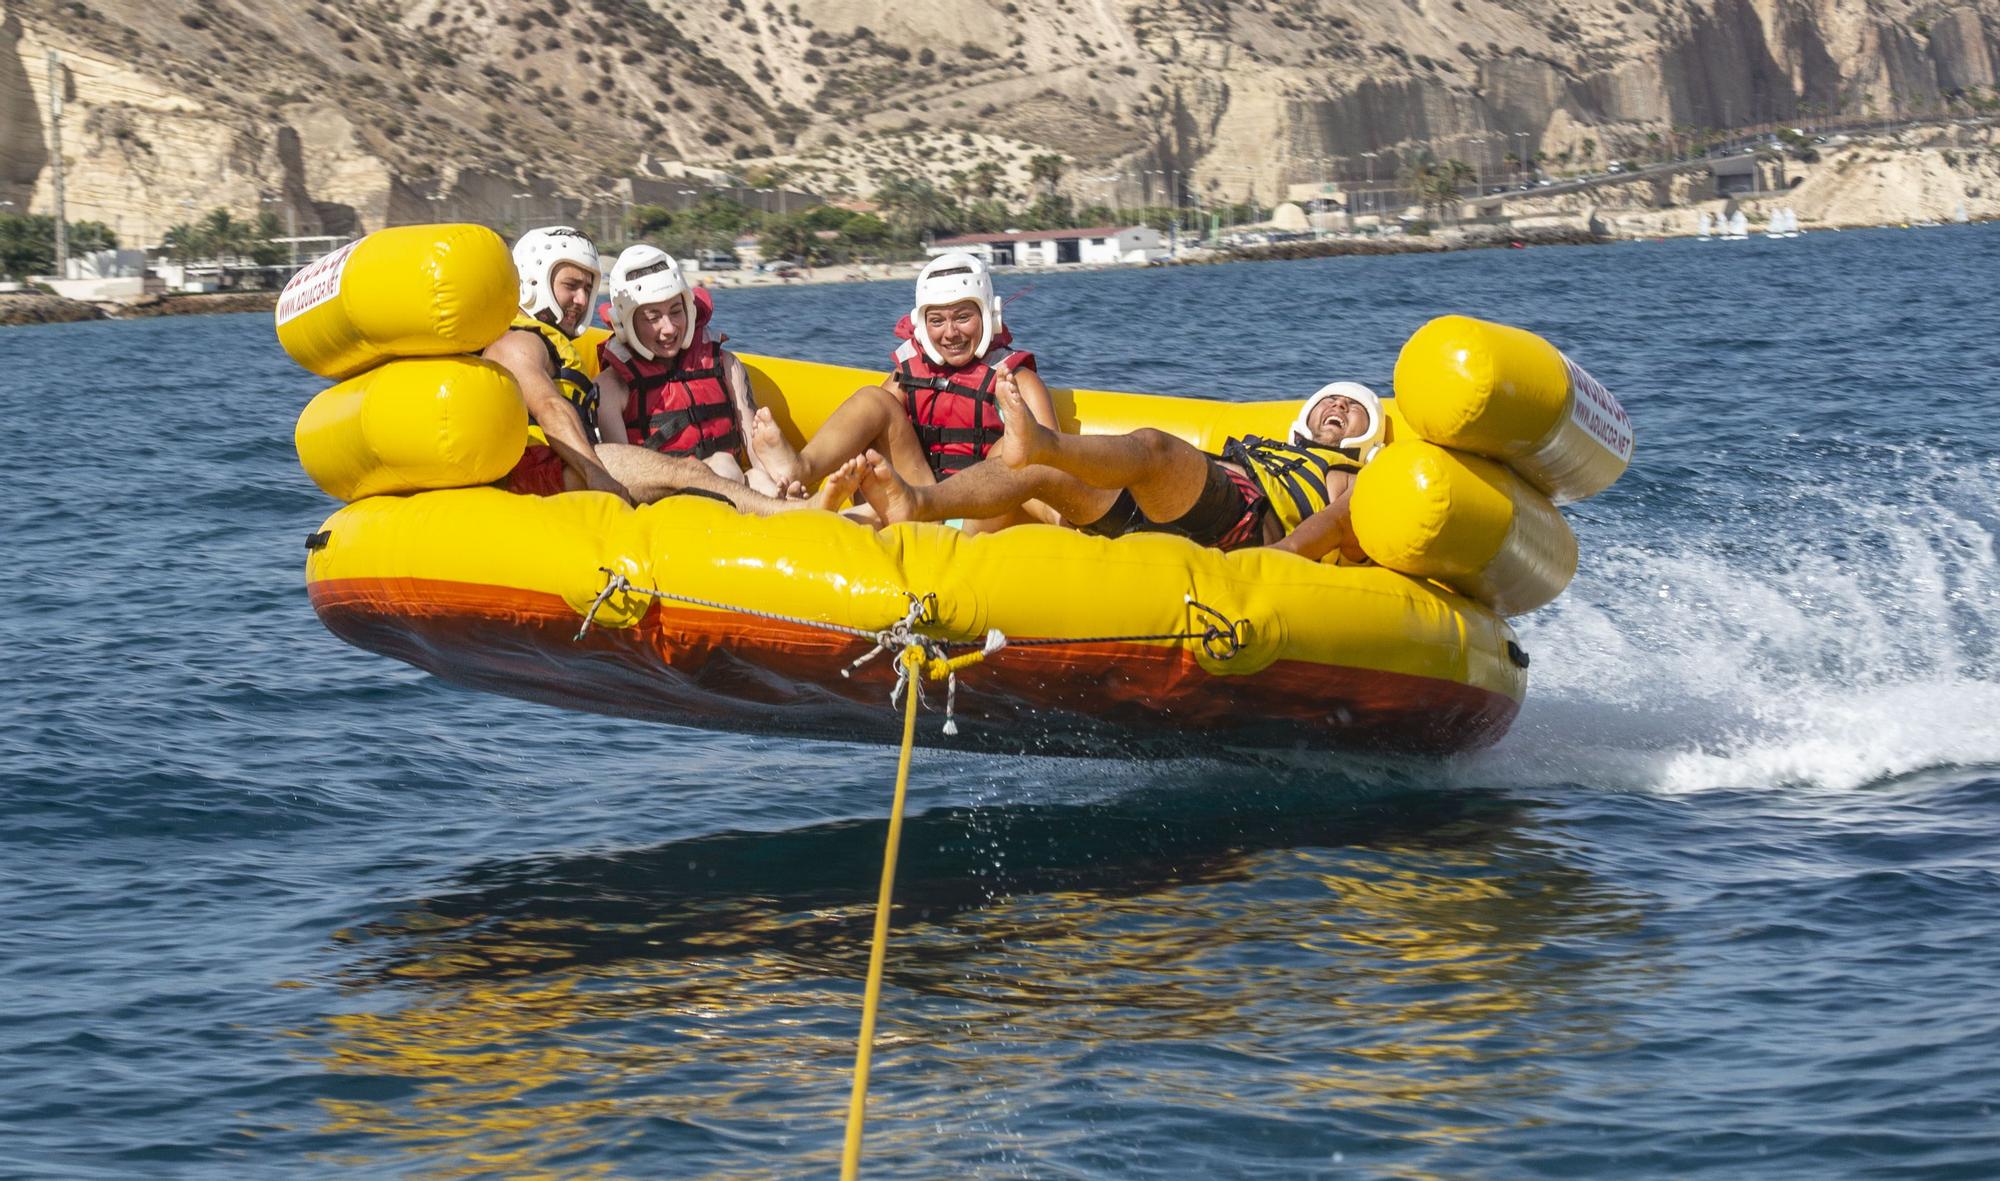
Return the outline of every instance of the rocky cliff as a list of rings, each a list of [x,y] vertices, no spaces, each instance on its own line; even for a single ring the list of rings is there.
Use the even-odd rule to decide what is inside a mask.
[[[944,0],[892,7],[873,0],[727,0],[696,7],[646,0],[306,0],[286,6],[215,0],[0,0],[0,201],[47,210],[51,197],[47,51],[58,50],[70,216],[104,220],[129,241],[154,242],[166,226],[212,206],[279,212],[298,232],[347,232],[400,221],[472,217],[497,223],[607,214],[630,196],[620,177],[669,177],[681,163],[785,177],[820,192],[867,192],[886,174],[911,170],[948,183],[985,159],[1003,164],[1002,189],[1025,194],[1027,155],[1055,151],[1068,160],[1063,186],[1083,201],[1161,200],[1175,186],[1194,196],[1270,198],[1290,182],[1394,173],[1398,158],[1427,149],[1497,170],[1532,152],[1640,153],[1656,137],[1819,115],[1941,111],[1946,94],[1972,105],[1999,99],[2000,0],[1194,0]]]

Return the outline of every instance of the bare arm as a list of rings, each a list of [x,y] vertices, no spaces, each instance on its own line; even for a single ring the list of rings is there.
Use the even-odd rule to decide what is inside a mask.
[[[618,442],[626,442],[625,413],[629,392],[625,382],[616,372],[607,368],[597,381],[599,399],[597,410],[599,440]]]
[[[1365,561],[1367,556],[1360,548],[1352,531],[1349,508],[1353,482],[1350,473],[1328,473],[1327,482],[1330,499],[1329,506],[1307,518],[1287,536],[1267,547],[1293,553],[1317,561],[1337,549],[1350,560]]]
[[[559,392],[549,371],[549,359],[542,341],[529,332],[510,331],[484,351],[483,356],[506,367],[514,376],[533,420],[542,430],[550,446],[570,469],[580,473],[589,489],[610,492],[630,501],[630,493],[604,468],[584,432],[579,413]]]

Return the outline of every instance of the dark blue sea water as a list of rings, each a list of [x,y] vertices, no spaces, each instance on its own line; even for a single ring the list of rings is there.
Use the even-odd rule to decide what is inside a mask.
[[[1499,748],[1448,762],[1080,762],[919,752],[863,1175],[1019,1178],[1984,1178],[2000,1175],[2000,509],[1999,226],[1164,270],[1039,279],[1011,318],[1052,381],[1234,397],[1299,394],[1337,376],[1385,385],[1399,342],[1432,314],[1463,310],[1543,331],[1621,394],[1640,432],[1637,465],[1610,493],[1572,510],[1584,570],[1561,602],[1520,622],[1535,659],[1529,703]],[[459,690],[330,638],[301,590],[302,540],[333,509],[297,469],[290,427],[316,384],[281,357],[264,315],[0,331],[0,402],[15,442],[0,501],[0,1175],[34,1177],[830,1177],[836,1166],[893,750],[753,739],[572,714]],[[741,348],[878,365],[905,285],[723,293],[719,321]]]

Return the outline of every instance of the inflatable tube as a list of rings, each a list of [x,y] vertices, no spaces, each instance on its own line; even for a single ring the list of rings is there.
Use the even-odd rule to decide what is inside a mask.
[[[1226,555],[1164,534],[1109,541],[1043,525],[972,537],[938,525],[904,525],[877,532],[822,511],[752,519],[708,499],[683,496],[637,509],[595,492],[536,498],[483,488],[366,499],[338,511],[315,537],[306,577],[313,604],[330,630],[358,646],[405,660],[452,682],[572,708],[723,729],[894,742],[899,718],[885,703],[894,675],[888,658],[841,675],[873,642],[803,621],[876,631],[904,617],[913,595],[933,605],[925,635],[976,646],[995,628],[1014,642],[960,675],[955,746],[1074,754],[1219,752],[1224,746],[1442,752],[1485,746],[1506,731],[1525,690],[1525,659],[1503,619],[1452,591],[1384,569],[1337,567],[1257,548]],[[601,567],[621,572],[636,585],[742,610],[619,592],[606,599],[585,636],[577,631],[606,582]],[[1139,638],[1199,633],[1212,617],[1228,620],[1241,648],[1195,638]],[[935,712],[919,734],[941,742]]]
[[[500,368],[462,355],[496,340],[513,317],[514,274],[503,243],[477,227],[415,227],[370,236],[288,289],[277,319],[287,350],[310,369],[348,379],[314,399],[297,427],[302,462],[318,484],[349,503],[309,539],[308,592],[324,623],[344,639],[467,685],[567,707],[734,730],[894,741],[900,729],[886,702],[894,662],[879,658],[846,675],[879,633],[922,604],[921,635],[939,643],[977,647],[999,631],[1009,642],[960,675],[957,746],[1073,754],[1214,752],[1220,747],[1448,752],[1486,746],[1506,732],[1524,695],[1527,659],[1502,615],[1548,602],[1574,574],[1575,539],[1547,499],[1502,464],[1419,442],[1419,435],[1501,456],[1557,496],[1582,497],[1614,480],[1631,448],[1614,401],[1599,422],[1576,409],[1596,385],[1533,335],[1454,317],[1426,327],[1397,364],[1398,388],[1423,386],[1419,416],[1384,403],[1389,443],[1356,480],[1354,529],[1381,566],[1344,567],[1259,548],[1226,554],[1158,533],[1110,541],[1041,525],[970,537],[940,525],[900,525],[878,533],[824,511],[757,519],[701,497],[680,497],[635,509],[603,493],[519,496],[486,485],[513,464],[530,432],[517,388]],[[1108,433],[1155,426],[1213,453],[1231,436],[1285,437],[1298,400],[1228,403],[1092,390],[1051,390],[1064,429]],[[797,444],[879,372],[744,355],[755,394]]]
[[[308,371],[332,380],[344,380],[392,357],[429,356],[479,352],[503,334],[514,315],[518,281],[507,246],[492,230],[472,225],[423,225],[379,230],[303,268],[284,288],[275,310],[276,333],[287,354]]]
[[[1364,551],[1379,564],[1408,574],[1436,579],[1508,616],[1523,614],[1552,602],[1574,577],[1579,554],[1575,536],[1554,506],[1522,478],[1497,462],[1456,452],[1410,438],[1383,447],[1358,474],[1350,503],[1353,529]]]
[[[1586,372],[1544,339],[1521,329],[1460,316],[1444,316],[1428,322],[1404,344],[1394,370],[1394,388],[1402,416],[1415,436],[1439,445],[1501,460],[1559,504],[1584,500],[1610,486],[1628,466],[1635,442],[1631,422],[1617,400]]]
[[[302,466],[318,487],[335,498],[349,502],[369,496],[478,485],[502,478],[521,457],[529,422],[523,399],[511,374],[501,365],[471,356],[395,359],[320,393],[308,405],[296,425],[295,440]]]

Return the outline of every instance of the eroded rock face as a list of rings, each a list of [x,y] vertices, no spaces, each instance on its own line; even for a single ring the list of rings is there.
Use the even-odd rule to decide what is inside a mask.
[[[0,0],[0,200],[49,208],[46,50],[62,51],[69,104],[63,130],[71,217],[106,221],[128,241],[154,242],[167,226],[220,204],[244,216],[269,209],[297,233],[353,233],[393,222],[471,218],[498,224],[544,222],[617,207],[612,182],[681,160],[737,168],[784,162],[816,191],[867,193],[889,171],[922,173],[948,187],[981,160],[1000,159],[1006,196],[1027,197],[1026,155],[1051,150],[1068,158],[1064,186],[1077,200],[1137,204],[1169,193],[1273,196],[1294,182],[1391,176],[1420,151],[1470,160],[1491,177],[1539,151],[1604,162],[1700,130],[1821,116],[1933,109],[1945,93],[1992,98],[2000,61],[2000,0],[1968,0],[1920,18],[1856,0],[1417,0],[1391,5],[1348,0],[1019,0],[945,0],[887,7],[872,0],[817,0],[811,4],[668,6],[648,0],[530,0],[502,5],[334,0],[217,10],[196,0]]]
[[[0,201],[13,201],[12,210],[25,209],[36,181],[47,164],[48,154],[36,101],[20,51],[22,27],[18,17],[0,5]]]

